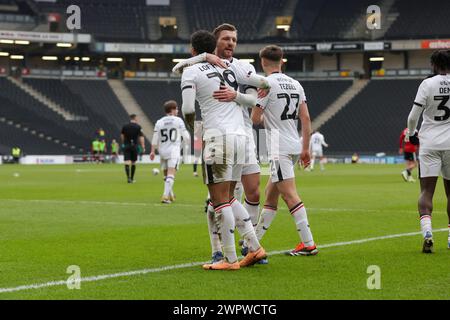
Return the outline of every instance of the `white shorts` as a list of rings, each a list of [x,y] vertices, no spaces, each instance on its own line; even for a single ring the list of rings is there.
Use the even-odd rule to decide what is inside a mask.
[[[213,184],[231,181],[237,181],[235,182],[241,181],[242,171],[245,161],[245,136],[229,135],[226,136],[214,137],[204,141],[203,159],[202,163],[203,169],[203,176],[205,184]]]
[[[178,170],[178,167],[180,162],[180,158],[172,158],[168,159],[161,159],[161,168],[162,170],[166,170],[170,168],[174,168],[174,169]]]
[[[421,178],[430,177],[437,177],[441,174],[444,179],[450,180],[450,150],[441,151],[439,150],[434,150],[420,149],[419,154],[419,170]]]
[[[282,155],[271,157],[270,159],[271,181],[275,183],[290,179],[295,178],[294,166],[298,161],[301,155]]]
[[[261,170],[258,159],[257,160],[256,152],[257,152],[253,136],[249,139],[247,139],[246,150],[245,149],[246,155],[245,163],[242,171],[242,175],[247,175],[256,174],[261,172]]]
[[[257,174],[261,172],[261,169],[259,164],[245,164],[244,166],[243,164],[242,175],[244,176],[248,175]]]
[[[323,157],[323,149],[313,149],[312,151],[312,155],[316,157]]]

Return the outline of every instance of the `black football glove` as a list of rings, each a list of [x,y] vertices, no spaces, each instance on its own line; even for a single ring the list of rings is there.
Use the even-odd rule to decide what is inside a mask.
[[[416,133],[412,136],[409,136],[409,142],[414,145],[419,145],[419,140],[418,133]]]

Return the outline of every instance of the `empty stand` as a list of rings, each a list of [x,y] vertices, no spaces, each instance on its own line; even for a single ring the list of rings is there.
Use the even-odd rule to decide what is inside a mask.
[[[304,89],[308,104],[310,116],[313,121],[319,114],[320,114],[329,106],[344,92],[352,85],[352,80],[313,80],[305,81],[299,80]]]
[[[103,114],[94,112],[91,106],[85,103],[86,97],[83,97],[86,93],[80,94],[75,91],[77,90],[71,91],[69,88],[68,82],[63,80],[57,79],[25,78],[24,82],[31,86],[69,111],[77,115],[86,117],[88,121],[83,121],[67,122],[77,127],[81,134],[91,139],[99,128],[103,128],[106,132],[107,138],[117,137],[119,133],[119,126],[113,125],[110,121],[110,113]]]
[[[226,22],[234,25],[237,27],[240,40],[251,40],[266,37],[260,32],[265,21],[265,17],[272,11],[280,7],[283,7],[286,1],[284,0],[248,0],[244,1],[238,0],[231,0],[227,1],[213,0],[206,1],[200,0],[187,1],[186,7],[192,33],[193,32],[200,29],[213,30],[218,24]]]
[[[164,116],[164,111],[162,107],[165,101],[175,99],[179,104],[181,109],[181,97],[180,82],[176,81],[136,81],[126,81],[126,85],[148,117],[155,123],[160,118]],[[311,119],[313,119],[326,109],[327,107],[352,85],[352,80],[309,80],[305,81],[299,80],[304,88],[307,97]],[[197,118],[201,119],[197,107]]]
[[[300,0],[293,11],[294,3],[289,0],[230,0],[225,2],[218,0],[176,0],[168,6],[147,6],[144,0],[79,0],[75,3],[81,8],[83,15],[81,32],[93,34],[100,41],[126,42],[163,41],[158,22],[160,16],[176,16],[182,27],[179,32],[183,39],[187,41],[188,34],[200,29],[213,30],[218,24],[226,22],[234,24],[238,28],[240,41],[262,40],[269,36],[268,31],[275,26],[272,21],[276,14],[292,15],[293,19],[289,39],[284,37],[284,41],[325,41],[351,39],[367,39],[370,35],[365,28],[357,27],[365,21],[367,6],[378,5],[383,9],[383,18],[392,17],[392,21],[383,20],[388,33],[375,32],[377,38],[383,36],[388,39],[411,38],[436,38],[449,36],[447,16],[450,9],[450,2],[446,0],[436,0],[431,3],[423,0],[348,0],[343,1],[320,0]],[[59,0],[55,2],[37,2],[33,5],[42,13],[58,12],[65,16],[67,7],[74,2],[70,0]],[[18,8],[18,13],[32,15],[25,1],[1,0],[0,4],[7,8]],[[35,23],[31,23],[26,28],[32,27]],[[171,40],[177,42],[178,38]]]
[[[148,117],[154,124],[159,119],[165,115],[163,108],[164,102],[170,100],[176,100],[181,107],[181,95],[180,82],[154,81],[125,81],[126,85],[129,90],[136,100]]]
[[[145,14],[145,2],[138,0],[98,0],[94,1],[88,0],[79,0],[75,2],[80,8],[82,13],[82,28],[81,32],[93,34],[99,40],[109,40],[135,42],[143,42],[146,38],[147,30],[147,26]],[[68,0],[60,0],[55,3],[43,2],[39,2],[38,5],[42,12],[59,12],[65,14],[66,8],[74,3],[74,1]]]
[[[358,152],[367,153],[375,153],[379,152],[394,153],[398,152],[398,139],[401,132],[406,126],[407,118],[412,106],[413,101],[421,81],[420,79],[405,79],[403,80],[372,80],[355,98],[320,129],[330,146],[326,151],[337,153],[341,152],[348,153]]]
[[[422,38],[420,37],[431,38],[448,37],[450,33],[448,18],[448,15],[450,11],[450,1],[434,1],[410,0],[396,0],[393,10],[399,14],[396,20],[389,29],[384,37],[391,39],[410,38]]]
[[[52,139],[52,141],[56,141],[56,143],[67,146],[65,150],[66,153],[79,152],[85,147],[85,140],[82,138],[70,132],[59,124],[43,118],[38,114],[32,111],[22,107],[14,102],[4,97],[0,97],[0,117],[20,125],[22,129],[38,135],[41,134]]]
[[[21,148],[23,153],[36,155],[39,154],[53,155],[64,154],[68,154],[73,153],[61,145],[57,144],[52,141],[49,141],[44,138],[39,137],[39,134],[34,134],[30,131],[28,132],[19,127],[18,127],[6,120],[6,122],[0,115],[0,152],[5,155],[9,155],[12,147],[17,146]]]
[[[90,111],[102,117],[106,117],[108,121],[115,126],[116,130],[119,130],[128,120],[128,115],[112,91],[106,80],[88,80],[84,79],[74,80],[70,79],[63,82],[73,94],[80,97],[84,104],[89,107]]]
[[[80,148],[88,147],[90,143],[90,139],[82,134],[77,122],[66,121],[62,116],[51,110],[46,106],[23,91],[21,89],[5,78],[0,77],[0,98],[2,98],[3,103],[7,102],[16,108],[17,116],[10,120],[21,121],[19,114],[31,116],[28,119],[33,122],[33,127],[38,129],[37,125],[41,124],[45,124],[49,130],[54,130],[51,135],[62,140],[66,140]]]
[[[331,40],[342,39],[342,37],[353,25],[358,18],[366,15],[366,10],[368,6],[375,3],[369,0],[346,0],[345,4],[340,1],[312,0],[298,1],[297,7],[294,13],[294,21],[292,27],[292,33],[295,38],[301,41],[326,40]]]
[[[27,78],[23,80],[29,85],[68,110],[86,117],[88,121],[67,121],[60,115],[53,111],[5,78],[0,78],[0,106],[0,116],[30,131],[59,141],[60,144],[67,144],[67,147],[63,147],[64,153],[78,153],[89,150],[91,142],[99,128],[103,128],[106,132],[106,139],[119,139],[121,126],[128,121],[128,116],[122,106],[113,93],[106,80],[91,80],[87,79],[71,80]],[[38,154],[43,154],[47,151],[42,149]]]

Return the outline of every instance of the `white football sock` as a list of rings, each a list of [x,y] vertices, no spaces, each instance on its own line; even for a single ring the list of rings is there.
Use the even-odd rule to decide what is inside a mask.
[[[290,211],[295,221],[300,238],[304,243],[306,247],[313,246],[314,244],[313,238],[308,221],[306,210],[302,201],[300,203],[293,207]]]
[[[314,168],[315,161],[315,157],[312,157],[310,167],[312,171]]]
[[[325,161],[324,160],[320,160],[319,164],[320,162],[320,167],[323,172],[324,169],[324,165]]]
[[[261,247],[257,238],[248,213],[244,207],[240,202],[233,198],[230,202],[236,223],[236,227],[240,235],[244,240],[246,245],[252,253],[257,250]]]
[[[264,206],[263,210],[262,210],[258,224],[256,228],[256,234],[259,241],[261,241],[261,240],[266,232],[269,228],[274,218],[275,218],[277,209],[272,207]]]
[[[222,252],[221,244],[218,232],[218,228],[216,222],[215,211],[213,207],[211,202],[208,203],[208,204],[206,216],[207,216],[208,228],[209,233],[212,252],[213,255],[216,252]]]
[[[420,217],[420,221],[421,229],[424,239],[426,237],[427,233],[430,233],[432,236],[432,227],[431,216],[429,215],[423,215]]]
[[[255,228],[258,223],[259,215],[259,211],[260,207],[259,206],[259,202],[251,202],[246,199],[245,198],[244,206],[248,213],[252,223],[253,227]]]
[[[174,176],[170,175],[168,175],[165,180],[164,195],[165,197],[169,197],[174,183]]]
[[[240,202],[242,202],[242,198],[244,191],[244,190],[243,186],[241,182],[237,182],[234,192],[234,198],[235,198]]]
[[[218,228],[218,233],[222,243],[222,247],[224,255],[226,259],[229,263],[233,263],[237,262],[237,256],[236,251],[234,234],[235,226],[235,220],[233,215],[233,211],[230,204],[226,203],[227,204],[222,204],[215,207],[216,221]]]

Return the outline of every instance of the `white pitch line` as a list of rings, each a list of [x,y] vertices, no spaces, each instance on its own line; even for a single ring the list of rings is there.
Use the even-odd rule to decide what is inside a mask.
[[[43,199],[0,199],[0,203],[2,201],[16,202],[23,203],[29,202],[33,203],[54,204],[62,204],[85,205],[100,205],[123,206],[155,207],[165,207],[169,208],[170,206],[181,207],[187,207],[198,208],[202,209],[204,207],[204,203],[195,204],[179,203],[174,203],[170,205],[159,203],[126,202],[104,201],[76,200],[65,200]],[[330,208],[312,207],[308,207],[308,210],[315,211],[342,212],[360,212],[375,213],[383,211],[388,212],[410,212],[412,211],[391,209],[392,210],[380,209],[373,209],[351,208]],[[278,209],[286,209],[288,208],[282,205]],[[440,212],[439,210],[434,212]]]
[[[209,261],[203,262],[195,262],[161,267],[131,271],[87,277],[80,279],[80,282],[93,282],[122,277],[128,277],[172,270],[181,269],[199,266],[208,262]],[[396,238],[419,235],[422,233],[420,232],[407,233],[390,235],[343,242],[332,243],[318,246],[320,249],[334,247],[357,244],[380,240]],[[0,293],[8,293],[36,289],[67,285],[67,280],[59,280],[44,283],[27,285],[7,288],[0,288]],[[278,251],[273,251],[268,253],[269,256],[286,253],[289,250],[282,250]],[[433,232],[443,232],[449,230],[446,228],[434,230]]]
[[[160,203],[153,203],[131,202],[125,202],[103,201],[76,200],[63,200],[41,199],[0,199],[0,201],[19,202],[25,202],[55,204],[63,204],[86,205],[106,205],[129,206],[138,206],[143,207],[141,206],[158,207],[169,207],[168,205]],[[183,204],[178,203],[170,205],[172,206],[197,207],[201,207],[202,204],[197,205],[193,204]]]

